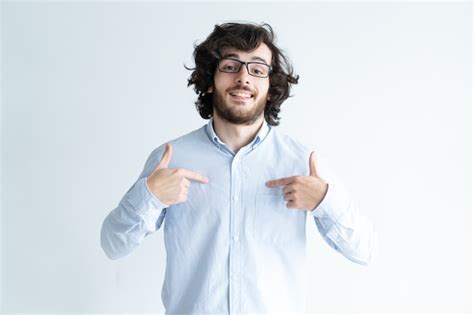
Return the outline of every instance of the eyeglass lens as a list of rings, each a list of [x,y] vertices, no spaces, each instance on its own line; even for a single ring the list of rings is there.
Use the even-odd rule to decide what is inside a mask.
[[[248,71],[250,75],[261,77],[265,77],[268,76],[269,71],[269,67],[267,65],[260,63],[252,63],[252,62],[247,64],[248,66]],[[221,59],[219,65],[220,70],[224,72],[228,72],[233,73],[239,72],[242,65],[243,64],[235,60],[229,59]]]

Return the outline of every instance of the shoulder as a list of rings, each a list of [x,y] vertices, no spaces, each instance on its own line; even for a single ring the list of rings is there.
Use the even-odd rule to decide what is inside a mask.
[[[150,155],[157,155],[155,154],[163,153],[166,147],[166,144],[170,143],[173,147],[181,147],[185,146],[189,144],[195,144],[201,141],[206,137],[205,126],[204,125],[185,134],[162,143],[152,151]]]
[[[147,159],[145,165],[145,169],[153,169],[155,165],[160,161],[168,143],[172,145],[173,155],[180,152],[195,148],[201,145],[205,141],[207,136],[205,130],[205,125],[198,128],[178,137],[174,138],[162,143],[157,147],[152,150]]]

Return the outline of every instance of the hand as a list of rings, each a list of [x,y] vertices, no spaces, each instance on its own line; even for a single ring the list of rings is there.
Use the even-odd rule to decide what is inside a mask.
[[[189,187],[191,184],[190,180],[195,180],[204,183],[208,183],[208,178],[193,171],[182,168],[168,168],[169,163],[172,155],[172,145],[168,143],[164,152],[161,160],[151,175],[147,177],[147,184],[152,193],[163,203],[170,205],[186,201]]]
[[[283,186],[284,201],[287,201],[286,208],[294,208],[303,209],[307,211],[311,211],[317,207],[323,199],[328,189],[328,184],[318,176],[316,168],[316,160],[315,153],[312,152],[309,159],[309,164],[310,172],[309,176],[292,176],[269,181],[266,184],[267,187],[272,187]]]

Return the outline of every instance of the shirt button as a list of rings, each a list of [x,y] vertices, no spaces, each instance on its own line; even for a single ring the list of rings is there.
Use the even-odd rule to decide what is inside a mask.
[[[233,198],[234,200],[238,200],[240,198],[238,196],[234,196]]]
[[[233,238],[234,241],[238,241],[239,239],[238,235],[234,235]]]

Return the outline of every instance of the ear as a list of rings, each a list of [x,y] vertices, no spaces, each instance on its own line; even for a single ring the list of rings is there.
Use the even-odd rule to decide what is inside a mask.
[[[211,85],[207,91],[207,93],[212,93],[213,91],[213,86]]]
[[[267,94],[267,100],[268,102],[271,98],[271,95],[269,94]]]

